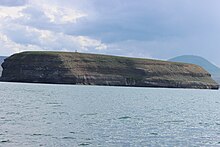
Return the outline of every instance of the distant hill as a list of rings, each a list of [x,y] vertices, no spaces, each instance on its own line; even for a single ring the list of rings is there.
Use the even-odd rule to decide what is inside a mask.
[[[199,56],[189,55],[182,55],[184,56],[180,56],[170,59],[169,60],[169,61],[176,62],[178,62],[189,63],[198,65],[202,67],[209,72],[210,72],[214,80],[216,80],[219,84],[220,82],[220,68],[216,66],[207,60]]]
[[[3,60],[7,57],[4,56],[0,56],[0,77],[2,73],[2,69],[1,64],[5,61]]]

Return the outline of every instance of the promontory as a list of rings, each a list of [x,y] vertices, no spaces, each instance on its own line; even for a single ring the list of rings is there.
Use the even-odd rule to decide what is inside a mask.
[[[148,87],[184,88],[209,89],[218,89],[219,85],[212,79],[210,74],[201,67],[193,64],[178,63],[156,60],[124,57],[104,55],[79,53],[75,52],[54,52],[36,51],[34,52],[24,52],[15,54],[5,59],[2,65],[3,69],[1,81],[12,82],[46,83],[61,84],[71,84],[94,85],[121,86]]]

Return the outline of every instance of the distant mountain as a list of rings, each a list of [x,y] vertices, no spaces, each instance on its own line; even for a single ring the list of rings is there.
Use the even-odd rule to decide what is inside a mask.
[[[198,65],[202,67],[209,72],[210,72],[214,80],[216,80],[219,84],[220,82],[220,68],[213,64],[207,60],[199,56],[189,55],[182,55],[184,56],[180,56],[170,59],[169,60],[169,61],[176,62],[181,62],[194,64]]]
[[[7,57],[4,56],[0,56],[0,78],[2,73],[2,69],[1,64],[5,61],[3,60]]]

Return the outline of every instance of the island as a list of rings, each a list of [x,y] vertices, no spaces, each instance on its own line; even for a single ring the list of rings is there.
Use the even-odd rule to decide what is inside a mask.
[[[156,60],[148,59],[135,58],[115,56],[106,55],[71,52],[61,52],[39,51],[29,51],[15,54],[5,59],[2,65],[3,69],[1,81],[10,82],[46,83],[57,84],[66,84],[89,85],[123,86],[144,87],[152,87],[175,88],[184,88],[207,89],[218,89],[219,85],[213,80],[210,73],[209,73],[201,67],[193,64],[180,63]]]

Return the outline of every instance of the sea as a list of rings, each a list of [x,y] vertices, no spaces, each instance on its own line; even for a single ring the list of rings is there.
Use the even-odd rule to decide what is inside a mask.
[[[12,83],[0,83],[0,147],[76,147],[80,146],[97,147],[165,147],[180,146],[184,147],[199,146],[220,146],[220,91],[216,90],[171,89],[158,88],[111,87],[74,85],[58,85],[36,84]]]

